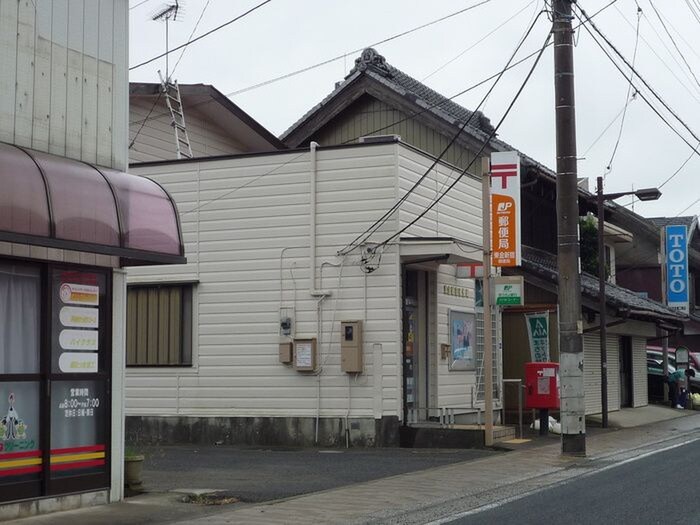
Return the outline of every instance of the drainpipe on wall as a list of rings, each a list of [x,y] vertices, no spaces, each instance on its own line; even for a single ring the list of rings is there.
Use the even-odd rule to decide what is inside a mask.
[[[317,299],[316,319],[317,323],[317,339],[320,344],[322,325],[321,321],[322,303],[325,298],[331,295],[330,291],[316,290],[316,217],[317,153],[318,143],[312,141],[310,144],[309,205],[309,292],[311,296]],[[315,427],[315,443],[318,444],[321,397],[321,385],[322,363],[316,374],[317,384],[317,401]],[[320,353],[321,345],[318,345]]]

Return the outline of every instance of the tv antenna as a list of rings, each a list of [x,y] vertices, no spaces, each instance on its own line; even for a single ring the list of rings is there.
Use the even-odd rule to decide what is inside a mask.
[[[165,74],[166,81],[170,81],[169,70],[169,22],[177,20],[178,14],[180,14],[181,8],[179,0],[174,0],[174,3],[170,3],[166,4],[161,8],[152,16],[152,20],[157,21],[165,21],[165,36],[166,52],[165,57],[166,65],[165,70],[166,76]]]

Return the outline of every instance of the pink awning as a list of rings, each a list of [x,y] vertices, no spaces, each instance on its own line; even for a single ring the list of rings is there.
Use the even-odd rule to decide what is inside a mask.
[[[124,265],[182,263],[186,262],[176,206],[169,194],[159,185],[152,180],[101,167],[0,142],[0,240],[35,245],[118,256],[124,259]]]

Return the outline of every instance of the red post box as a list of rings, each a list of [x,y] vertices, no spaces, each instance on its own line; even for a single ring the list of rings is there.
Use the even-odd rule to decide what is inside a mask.
[[[560,405],[559,392],[559,364],[551,362],[530,362],[525,364],[525,386],[526,396],[525,405],[527,409],[558,409]]]

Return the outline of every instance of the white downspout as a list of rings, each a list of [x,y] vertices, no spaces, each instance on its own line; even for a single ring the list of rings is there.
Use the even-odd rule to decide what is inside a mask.
[[[317,149],[320,145],[315,142],[310,142],[310,191],[309,232],[309,292],[312,297],[321,298],[332,295],[330,291],[321,290],[316,288],[316,219],[317,209],[316,211],[317,200],[316,196],[317,190]]]
[[[316,296],[316,216],[316,193],[317,171],[317,147],[320,145],[316,142],[310,142],[310,190],[309,233],[309,289],[312,296]]]

